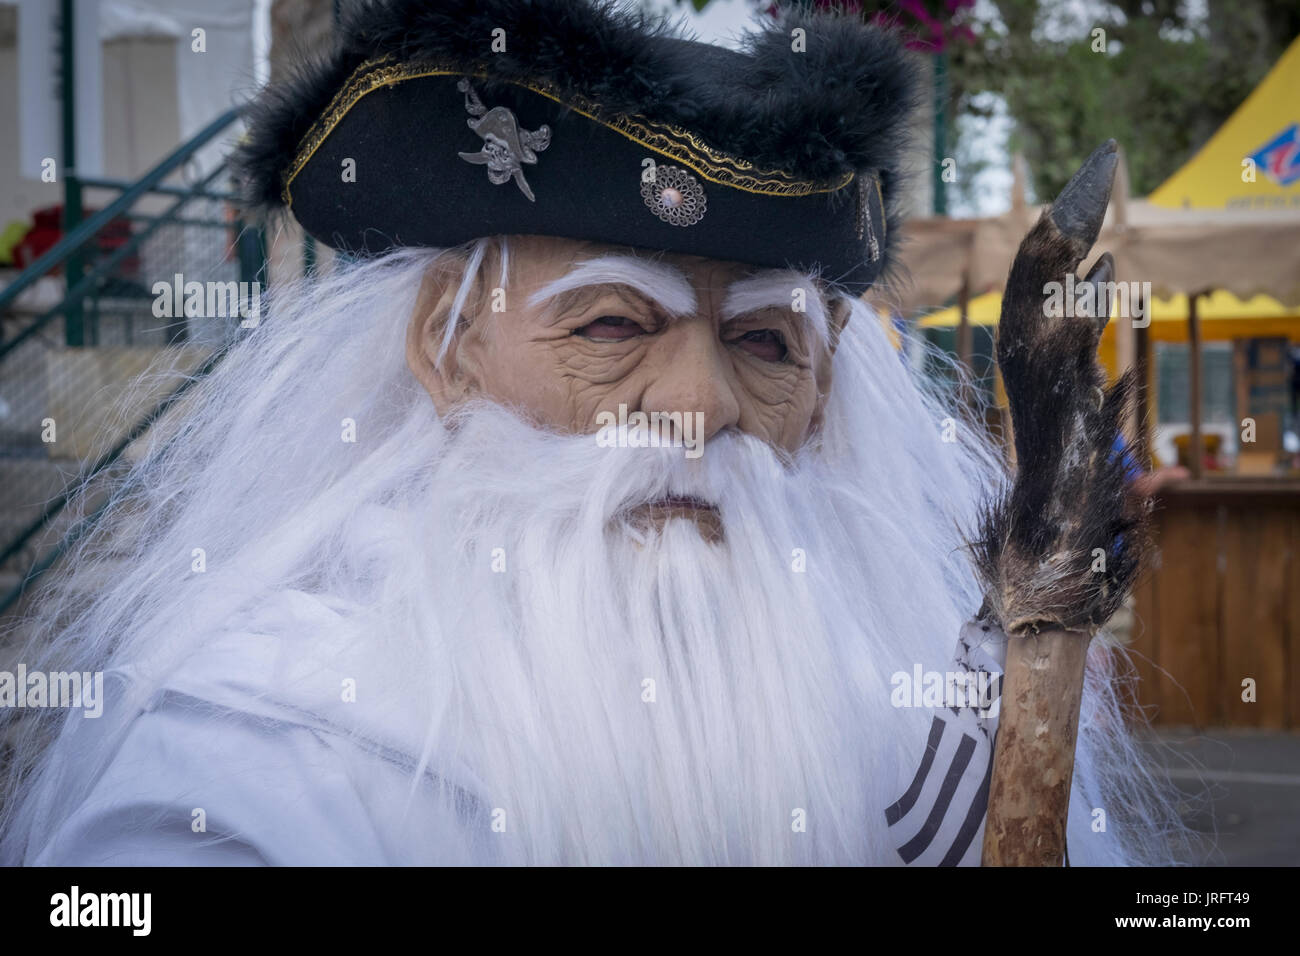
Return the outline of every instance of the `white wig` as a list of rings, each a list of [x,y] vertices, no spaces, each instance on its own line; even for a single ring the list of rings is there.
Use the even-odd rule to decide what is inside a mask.
[[[561,748],[540,726],[581,728],[593,739],[636,731],[605,688],[594,689],[590,711],[572,699],[543,704],[564,711],[530,724],[515,708],[547,665],[541,656],[512,669],[510,655],[534,652],[487,637],[509,622],[540,643],[595,618],[626,625],[628,646],[682,680],[725,686],[730,668],[752,675],[756,685],[699,705],[708,718],[697,726],[661,708],[657,733],[704,734],[697,746],[730,753],[751,734],[791,749],[822,746],[821,762],[804,765],[809,800],[837,822],[796,852],[763,842],[752,820],[738,819],[726,850],[654,854],[645,845],[667,831],[689,840],[688,824],[633,816],[637,839],[534,813],[536,835],[511,860],[556,859],[545,848],[585,840],[587,849],[560,858],[580,861],[681,859],[686,861],[881,859],[883,819],[858,819],[892,799],[925,743],[923,723],[897,733],[878,723],[840,726],[839,720],[886,721],[881,676],[922,659],[942,668],[962,626],[982,601],[962,540],[982,500],[1006,477],[999,458],[981,432],[918,383],[874,315],[858,300],[838,346],[823,430],[787,469],[753,439],[726,434],[697,470],[660,455],[636,466],[526,426],[498,408],[467,411],[457,442],[406,365],[406,330],[422,281],[440,252],[407,249],[274,290],[265,321],[242,340],[149,444],[93,533],[75,545],[30,619],[18,622],[28,669],[105,671],[116,695],[92,734],[78,712],[5,712],[12,749],[0,789],[0,862],[30,860],[92,791],[135,717],[190,659],[277,594],[317,595],[355,619],[371,662],[382,658],[397,687],[431,703],[418,711],[421,771],[476,759],[480,783],[509,791],[524,754]],[[1174,823],[1125,726],[1115,676],[1125,665],[1122,653],[1097,641],[1089,660],[1071,818],[1072,862],[1167,862]],[[595,562],[609,514],[685,483],[717,491],[729,542],[726,558],[670,528],[663,546],[684,557],[652,571],[631,550],[610,570]],[[511,538],[522,583],[480,577],[475,526]],[[594,814],[624,766],[574,752],[590,774],[562,792]],[[529,736],[473,750],[453,699]],[[706,773],[689,754],[662,754],[666,800],[702,800],[690,789]],[[624,580],[631,595],[624,607],[545,576],[554,568]],[[428,579],[421,546],[460,569],[474,587],[459,595]],[[447,350],[490,239],[474,243],[441,349]],[[814,633],[817,619],[862,627],[863,636],[762,634],[764,620]],[[762,702],[802,693],[817,703],[762,727]],[[737,643],[663,647],[662,628],[696,636],[715,631]],[[711,597],[724,590],[740,597],[735,625],[712,618]],[[539,788],[571,784],[539,777],[517,785],[510,798],[530,806]],[[1087,809],[1110,807],[1110,839],[1092,838]],[[810,573],[791,584],[786,563],[793,548],[808,552]],[[837,794],[833,780],[867,779],[862,804]],[[442,517],[384,523],[375,514],[422,515],[433,497]],[[474,655],[498,654],[491,679],[474,677]],[[754,710],[755,726],[726,732],[737,708]],[[555,474],[536,468],[534,454],[568,463]],[[544,611],[555,630],[529,630],[528,618]],[[575,682],[586,664],[572,663],[553,679]],[[431,675],[426,686],[402,687],[403,673]],[[749,784],[760,791],[775,768],[763,766]],[[202,548],[207,571],[191,573],[192,554]],[[455,665],[429,668],[426,658],[442,654]],[[948,421],[957,422],[956,442],[942,439]],[[422,634],[418,646],[403,644],[399,634]],[[457,630],[486,636],[468,646]],[[823,730],[843,741],[811,743]],[[357,441],[339,440],[350,422]]]

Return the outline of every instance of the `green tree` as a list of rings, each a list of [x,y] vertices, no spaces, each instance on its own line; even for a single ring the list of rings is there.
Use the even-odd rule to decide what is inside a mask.
[[[1012,145],[1025,153],[1038,197],[1055,195],[1096,144],[1113,135],[1126,151],[1133,193],[1144,196],[1180,167],[1238,107],[1300,31],[1300,4],[1270,0],[1210,0],[1204,21],[1193,21],[1184,0],[1127,0],[1097,5],[1096,22],[1076,22],[1068,35],[1054,39],[1047,28],[1054,15],[1073,6],[1058,0],[992,0],[1004,30],[989,24],[976,25],[979,43],[952,51],[956,111],[974,111],[973,96],[984,90],[1002,95],[1016,124]]]
[[[946,61],[949,155],[966,155],[971,126],[955,122],[958,117],[987,114],[989,93],[1002,97],[1015,124],[1012,147],[1025,152],[1037,197],[1054,196],[1097,144],[1113,135],[1126,151],[1133,194],[1144,196],[1180,167],[1239,106],[1300,31],[1300,4],[1293,0],[1208,0],[1202,19],[1193,18],[1194,7],[1185,0],[1112,0],[1081,5],[1073,0],[990,0],[997,16],[976,22],[968,0],[784,0],[814,7],[838,6],[867,19],[888,19],[913,36],[913,47],[942,51]],[[755,0],[763,10],[775,9],[768,0]],[[685,0],[701,10],[709,0]],[[1103,50],[1093,31],[1104,30]]]

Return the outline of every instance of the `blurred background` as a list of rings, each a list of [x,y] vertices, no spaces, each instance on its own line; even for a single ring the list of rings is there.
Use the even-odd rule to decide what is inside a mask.
[[[921,71],[925,94],[912,131],[902,276],[870,297],[906,360],[959,400],[970,422],[1014,454],[993,348],[1002,284],[1020,238],[1091,150],[1111,136],[1120,142],[1123,162],[1097,253],[1110,249],[1132,298],[1119,305],[1102,339],[1101,360],[1112,377],[1134,368],[1146,388],[1126,431],[1135,484],[1154,497],[1158,552],[1152,568],[1109,630],[1133,652],[1133,706],[1152,723],[1144,738],[1185,798],[1185,819],[1200,835],[1201,862],[1293,865],[1300,862],[1300,115],[1300,4],[1292,0],[844,0],[827,4],[904,32]],[[0,616],[18,616],[148,435],[239,334],[240,315],[224,309],[157,315],[155,282],[271,284],[329,267],[330,253],[286,223],[268,234],[234,210],[226,155],[242,132],[242,105],[293,56],[329,44],[343,0],[0,0]],[[681,22],[702,39],[725,44],[781,7],[767,0],[641,0],[647,9]],[[67,492],[85,485],[89,510],[72,516]]]

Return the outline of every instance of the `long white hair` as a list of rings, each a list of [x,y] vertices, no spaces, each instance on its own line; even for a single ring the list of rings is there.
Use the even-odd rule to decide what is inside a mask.
[[[265,320],[239,343],[149,444],[93,533],[76,545],[21,631],[27,669],[105,671],[115,695],[92,736],[77,711],[5,713],[11,750],[0,788],[0,861],[30,860],[92,791],[134,718],[156,693],[224,633],[250,633],[382,689],[369,706],[331,710],[320,687],[267,688],[353,737],[375,737],[416,759],[411,793],[426,770],[519,822],[491,851],[465,850],[465,862],[896,862],[882,812],[902,791],[925,747],[926,720],[889,706],[890,673],[947,666],[960,629],[982,601],[963,543],[980,501],[1007,480],[1000,460],[981,432],[919,384],[872,313],[858,301],[837,349],[823,432],[789,463],[754,438],[723,432],[697,462],[672,449],[600,449],[589,437],[548,434],[500,407],[478,402],[443,421],[407,367],[404,336],[423,276],[442,252],[408,249],[275,290]],[[1116,682],[1125,665],[1122,653],[1097,641],[1090,657],[1071,814],[1071,862],[1166,862],[1175,825],[1126,728]],[[630,508],[670,493],[694,494],[719,503],[726,543],[712,545],[682,521],[649,531],[618,520]],[[314,602],[333,625],[313,630],[282,610],[286,596]],[[1098,838],[1081,816],[1092,806],[1109,810],[1109,833]],[[485,239],[469,250],[463,294],[484,260]],[[789,838],[792,810],[815,821],[799,839]]]

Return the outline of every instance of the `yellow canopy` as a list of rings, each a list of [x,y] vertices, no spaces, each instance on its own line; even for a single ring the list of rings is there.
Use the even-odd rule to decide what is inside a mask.
[[[1260,295],[1244,301],[1225,291],[1219,290],[1199,299],[1198,308],[1202,339],[1209,340],[1281,335],[1300,340],[1300,310],[1287,309],[1274,299]],[[1150,337],[1157,341],[1187,341],[1188,297],[1180,294],[1168,299],[1152,297]],[[973,326],[995,326],[1001,313],[1002,297],[998,291],[970,299],[968,307],[969,321]],[[959,309],[955,306],[925,316],[919,323],[920,328],[954,328],[960,321]],[[1111,335],[1115,325],[1114,321],[1107,327],[1107,336]]]
[[[1240,107],[1197,153],[1147,198],[1151,204],[1170,208],[1256,210],[1283,209],[1300,210],[1300,37],[1294,42]]]

